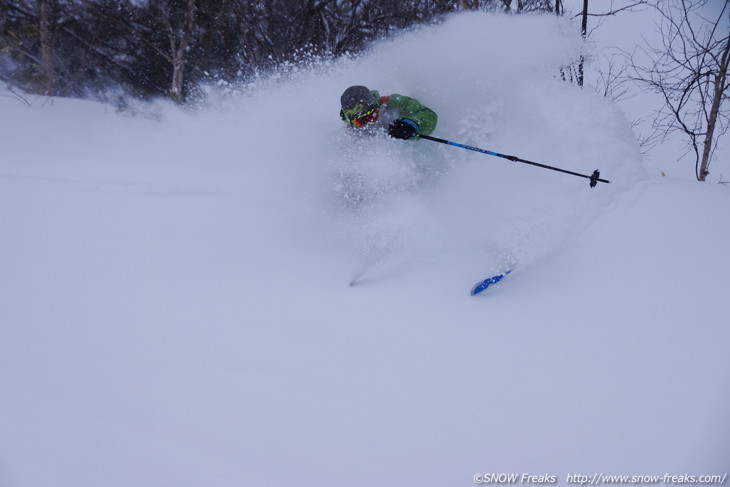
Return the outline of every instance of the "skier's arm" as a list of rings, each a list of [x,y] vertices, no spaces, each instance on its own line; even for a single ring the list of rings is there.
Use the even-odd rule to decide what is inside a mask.
[[[387,105],[387,110],[391,113],[400,118],[407,118],[417,123],[419,127],[419,134],[430,135],[436,127],[438,118],[436,113],[413,98],[397,94],[393,94],[389,96],[380,98],[382,102]]]

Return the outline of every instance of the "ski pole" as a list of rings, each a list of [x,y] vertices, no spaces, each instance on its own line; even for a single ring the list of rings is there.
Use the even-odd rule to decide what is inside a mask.
[[[426,135],[419,134],[418,137],[424,139],[470,150],[506,159],[515,162],[519,162],[560,172],[589,179],[591,188],[596,186],[597,182],[610,183],[610,181],[600,178],[600,174],[598,170],[595,170],[590,176],[534,162],[519,158],[515,156],[507,155],[475,147],[462,144],[455,142]]]

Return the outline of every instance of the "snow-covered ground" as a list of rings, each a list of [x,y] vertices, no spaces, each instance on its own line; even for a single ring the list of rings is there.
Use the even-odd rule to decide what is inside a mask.
[[[2,487],[268,485],[474,485],[475,473],[553,474],[564,485],[568,474],[683,475],[724,474],[730,470],[730,376],[728,311],[730,195],[726,187],[647,175],[628,123],[620,110],[601,97],[557,80],[556,72],[580,47],[565,23],[549,17],[496,17],[472,14],[382,43],[366,56],[265,79],[245,87],[211,92],[209,105],[188,112],[161,102],[121,113],[92,102],[28,97],[29,106],[4,91],[0,95],[0,476]],[[439,112],[437,136],[588,174],[598,168],[611,183],[590,189],[586,180],[426,141],[408,142],[349,134],[337,116],[340,92],[353,83],[414,96]],[[477,297],[468,296],[471,285],[502,267],[506,260],[518,260],[517,270],[503,284]]]

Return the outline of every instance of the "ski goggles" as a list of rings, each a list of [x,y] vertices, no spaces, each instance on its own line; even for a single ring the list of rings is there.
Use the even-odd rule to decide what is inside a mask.
[[[364,113],[360,114],[355,117],[351,118],[348,117],[352,125],[358,128],[362,128],[376,123],[379,117],[379,112],[378,108],[373,108],[368,111]]]

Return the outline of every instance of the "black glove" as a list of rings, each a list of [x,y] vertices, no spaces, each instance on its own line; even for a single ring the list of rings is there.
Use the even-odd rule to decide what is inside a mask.
[[[405,118],[395,119],[389,126],[388,131],[389,136],[399,139],[408,139],[417,136],[419,128],[418,124],[412,120]]]

